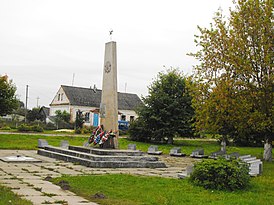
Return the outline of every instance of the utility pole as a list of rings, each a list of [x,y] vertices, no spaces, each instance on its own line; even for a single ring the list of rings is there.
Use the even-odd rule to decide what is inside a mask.
[[[29,85],[26,85],[26,96],[25,109],[25,122],[27,122],[27,109],[28,95],[28,89]]]
[[[75,73],[73,73],[72,83],[72,87],[74,85]]]
[[[37,99],[37,109],[39,104],[39,102],[38,104],[40,97],[39,99],[39,95],[36,99]]]

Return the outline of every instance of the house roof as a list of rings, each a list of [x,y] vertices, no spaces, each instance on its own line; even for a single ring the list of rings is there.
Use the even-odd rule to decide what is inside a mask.
[[[50,110],[50,108],[43,106],[42,106],[39,111],[40,113],[43,112],[45,116],[49,116]]]
[[[83,106],[96,107],[100,107],[101,98],[102,90],[97,89],[95,90],[91,88],[76,87],[72,86],[61,85],[66,95],[69,100],[71,105]],[[135,94],[126,93],[122,93],[118,92],[118,109],[123,110],[133,110],[142,103],[142,102],[139,97]]]

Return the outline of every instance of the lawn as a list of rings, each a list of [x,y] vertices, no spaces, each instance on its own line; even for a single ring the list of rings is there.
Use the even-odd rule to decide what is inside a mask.
[[[74,145],[81,146],[87,141],[89,135],[83,136],[48,136],[42,135],[36,134],[38,135],[16,134],[0,134],[0,149],[26,149],[24,150],[38,149],[37,144],[38,146],[38,139],[46,139],[50,145],[59,146],[61,140],[68,140],[70,145]],[[164,154],[169,154],[170,148],[177,146],[182,148],[182,152],[186,153],[188,155],[192,154],[190,153],[197,148],[204,148],[206,154],[208,155],[213,152],[220,150],[220,146],[217,141],[207,140],[193,140],[181,139],[174,141],[174,145],[158,144],[159,150],[162,150]],[[259,158],[262,158],[263,154],[263,147],[245,147],[227,146],[227,152],[230,153],[235,152],[239,152],[241,155],[250,154]],[[151,143],[146,143],[131,141],[125,138],[119,138],[119,145],[120,149],[127,149],[128,144],[132,143],[136,144],[137,148],[138,149],[144,152],[146,152]]]
[[[101,204],[127,205],[134,204],[175,204],[246,204],[273,204],[274,194],[274,163],[268,163],[264,162],[264,168],[263,175],[252,179],[251,187],[246,190],[234,192],[209,191],[199,187],[192,186],[187,180],[171,179],[156,177],[146,177],[126,175],[96,175],[72,177],[73,176],[64,176],[55,180],[55,182],[62,180],[68,181],[72,191],[92,201],[95,201]],[[47,140],[50,145],[59,146],[61,140],[68,140],[71,145],[82,145],[87,141],[88,137],[70,136],[53,136],[33,135],[19,134],[21,135],[4,134],[0,134],[0,149],[37,149],[37,141],[41,138]],[[206,140],[193,140],[181,139],[175,141],[174,145],[166,145],[158,144],[159,148],[164,154],[168,154],[170,149],[175,146],[181,146],[184,153],[189,154],[195,149],[200,147],[205,149],[205,153],[209,154],[220,149],[220,145],[216,141]],[[245,147],[227,146],[228,153],[235,152],[242,154],[250,154],[254,156],[262,158],[263,147],[251,148],[253,147]],[[128,143],[135,143],[139,149],[145,152],[151,144],[147,143],[135,142],[120,137],[119,142],[120,149],[127,149]],[[12,199],[6,197],[9,191],[2,191],[6,188],[0,186],[0,204],[6,200],[15,200],[10,196]],[[101,193],[105,195],[106,199],[100,199],[91,197],[97,193]],[[19,202],[13,204],[23,204],[29,202]]]
[[[69,176],[62,176],[64,177],[54,179],[55,184],[62,180],[67,181],[71,187],[71,191],[86,198],[87,199],[103,205],[154,205],[158,204],[175,205],[185,204],[190,205],[208,204],[225,205],[273,205],[274,193],[274,163],[264,163],[264,175],[251,179],[251,186],[247,189],[234,192],[230,192],[206,190],[200,187],[196,187],[190,184],[188,180],[172,179],[156,177],[150,177],[126,175],[116,174],[118,175],[99,175],[79,176],[75,177]],[[104,195],[105,199],[99,199],[93,196],[98,193]]]
[[[5,187],[1,185],[0,186],[0,205],[31,205],[33,204],[30,201],[22,199],[17,195],[13,193],[10,189],[10,188]]]

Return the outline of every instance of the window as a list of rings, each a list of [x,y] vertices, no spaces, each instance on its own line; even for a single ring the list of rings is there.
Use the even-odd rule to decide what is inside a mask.
[[[85,113],[85,122],[90,122],[90,113],[88,112],[89,113]]]
[[[58,94],[58,101],[60,101],[60,94]]]
[[[63,92],[61,95],[61,101],[63,101]]]
[[[121,119],[122,121],[126,121],[126,115],[121,115]]]
[[[134,116],[130,116],[130,122],[133,122],[134,120]]]

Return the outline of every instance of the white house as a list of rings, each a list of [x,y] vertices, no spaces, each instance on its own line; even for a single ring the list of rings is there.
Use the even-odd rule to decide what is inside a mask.
[[[71,116],[71,121],[74,122],[76,118],[76,113],[78,110],[82,111],[85,117],[85,124],[83,125],[90,126],[98,126],[99,122],[99,111],[100,107],[101,97],[102,90],[95,89],[89,88],[75,87],[71,86],[61,85],[57,93],[52,101],[50,105],[50,110],[49,115],[54,117],[56,110],[67,111]],[[135,94],[126,93],[122,93],[118,92],[118,120],[132,121],[138,117],[135,111],[134,111],[136,107],[142,103],[139,97]]]

